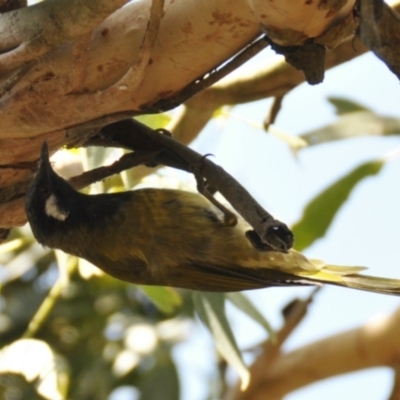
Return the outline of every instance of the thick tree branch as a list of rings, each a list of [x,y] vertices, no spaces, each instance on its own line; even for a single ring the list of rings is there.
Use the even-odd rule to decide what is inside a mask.
[[[76,10],[75,27],[62,12],[61,4],[74,5],[76,1],[59,0],[49,3],[56,4],[62,32],[53,35],[54,24],[51,20],[49,30],[43,29],[42,36],[32,35],[44,41],[47,47],[58,43],[75,42],[77,38],[81,43],[63,45],[62,51],[56,48],[39,61],[10,92],[8,96],[3,96],[1,107],[4,115],[1,137],[31,137],[65,128],[66,123],[74,125],[94,119],[100,116],[126,110],[138,110],[147,104],[155,104],[160,100],[169,98],[222,64],[260,34],[260,23],[269,31],[273,30],[277,41],[278,30],[284,32],[283,20],[277,25],[273,15],[277,13],[288,16],[292,30],[301,32],[302,40],[324,34],[326,44],[332,39],[325,34],[335,27],[335,43],[349,35],[348,31],[336,28],[352,14],[353,0],[320,8],[314,3],[297,5],[302,12],[294,11],[292,2],[281,0],[278,11],[266,2],[250,4],[247,0],[229,2],[229,12],[224,12],[227,5],[225,0],[186,2],[182,0],[166,3],[159,34],[154,44],[150,63],[142,62],[140,58],[140,50],[147,27],[150,0],[146,0],[130,3],[112,14],[93,30],[87,53],[83,54],[86,46],[84,37],[91,31],[94,19],[89,15],[89,26],[77,24],[84,13]],[[29,41],[23,41],[20,36],[24,26],[25,14],[16,14],[15,35],[11,35],[3,41],[4,51],[12,50],[25,52],[24,45],[31,49],[34,58],[43,53],[40,44],[33,48]],[[118,81],[134,73],[126,73],[132,65],[147,67],[138,76],[144,75],[139,87]],[[37,24],[31,22],[39,19],[41,7],[27,7],[25,12],[34,30]],[[73,72],[80,61],[86,65]],[[19,125],[21,113],[26,123]],[[304,25],[304,14],[310,23]],[[64,119],[57,118],[61,113]],[[25,35],[30,38],[29,31]],[[83,3],[88,5],[93,1]]]
[[[148,25],[146,31],[137,62],[130,68],[123,78],[114,85],[119,88],[126,86],[125,90],[131,93],[135,93],[139,88],[140,84],[142,83],[147,65],[151,62],[151,55],[153,54],[154,48],[159,31],[159,29],[164,10],[164,0],[152,0]],[[107,90],[105,94],[107,94]]]
[[[127,3],[127,0],[90,0],[83,2],[76,0],[58,0],[44,2],[0,15],[0,75],[17,68],[25,63],[38,58],[60,44],[72,41],[88,33],[113,12]]]
[[[276,341],[270,339],[256,347],[261,349],[261,353],[249,368],[251,377],[250,384],[246,391],[242,392],[239,385],[227,392],[223,400],[247,400],[247,396],[251,396],[254,392],[258,391],[258,386],[264,375],[264,371],[272,367],[281,354],[282,346],[307,315],[310,305],[314,299],[316,294],[323,288],[320,286],[313,289],[309,296],[305,300],[296,299],[289,303],[282,311],[284,318],[284,324],[280,330],[276,333]]]
[[[399,364],[400,360],[398,349],[398,339],[400,335],[400,308],[394,314],[376,321],[372,321],[361,327],[317,341],[291,352],[282,355],[271,363],[264,364],[257,360],[252,368],[251,385],[246,392],[237,392],[233,400],[259,400],[268,398],[270,400],[280,400],[287,394],[297,389],[326,378],[363,369],[383,366],[394,367]],[[260,359],[265,356],[261,355]]]
[[[151,3],[149,19],[147,26],[137,59],[137,61],[131,66],[123,77],[114,84],[102,91],[95,94],[96,100],[98,102],[103,103],[111,99],[118,99],[119,103],[130,100],[132,94],[137,92],[144,79],[146,69],[151,62],[151,56],[153,53],[164,9],[164,0],[153,0]]]

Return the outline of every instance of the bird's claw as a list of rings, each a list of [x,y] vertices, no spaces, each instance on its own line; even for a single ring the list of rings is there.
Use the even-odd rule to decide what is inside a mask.
[[[208,200],[224,214],[224,225],[234,227],[237,223],[237,216],[230,210],[219,202],[213,195],[216,191],[210,187],[206,179],[204,179],[201,172],[203,167],[205,158],[213,154],[207,154],[194,161],[191,166],[191,170],[196,180],[198,192],[208,199]]]
[[[254,230],[250,230],[246,232],[246,236],[249,240],[255,249],[259,251],[275,251],[285,253],[293,246],[294,238],[292,233],[286,225],[278,221],[267,229],[263,238]]]

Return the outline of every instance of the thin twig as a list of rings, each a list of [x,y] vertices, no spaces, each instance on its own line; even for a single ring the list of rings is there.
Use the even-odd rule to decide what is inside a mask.
[[[146,104],[141,107],[142,113],[156,113],[169,110],[181,104],[198,93],[209,87],[223,78],[260,52],[262,50],[269,46],[268,42],[263,39],[265,38],[259,38],[246,47],[224,64],[207,73],[184,88],[179,92],[168,98],[164,98],[153,103]]]
[[[104,179],[136,166],[141,165],[157,160],[158,152],[149,153],[137,152],[125,154],[119,160],[108,166],[101,167],[85,172],[78,176],[69,179],[69,183],[76,189],[80,189],[93,183]]]
[[[268,115],[264,120],[263,125],[265,130],[269,130],[268,129],[271,124],[274,124],[281,108],[284,95],[280,95],[282,96],[276,96],[274,99],[272,106]]]
[[[26,330],[22,336],[22,338],[30,338],[34,336],[39,330],[43,325],[44,322],[54,307],[56,303],[69,281],[69,277],[73,272],[77,266],[77,258],[72,256],[67,256],[65,267],[65,270],[60,272],[59,276],[54,284],[36,312],[30,321],[28,326]]]
[[[162,164],[190,171],[201,161],[202,165],[201,174],[207,181],[209,185],[221,193],[230,203],[235,210],[252,226],[259,237],[261,242],[266,244],[271,248],[277,251],[286,251],[293,245],[293,235],[285,224],[275,219],[265,210],[261,207],[244,187],[222,168],[203,156],[167,135],[151,129],[135,120],[123,122],[126,129],[121,129],[121,122],[110,127],[117,129],[103,129],[103,138],[114,145],[144,151],[163,151]],[[101,135],[89,140],[85,144],[101,143]],[[139,133],[141,141],[134,137]]]

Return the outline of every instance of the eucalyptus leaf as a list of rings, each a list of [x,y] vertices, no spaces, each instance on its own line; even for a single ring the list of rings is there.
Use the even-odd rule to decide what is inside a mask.
[[[246,365],[245,365],[225,313],[225,296],[221,293],[194,292],[193,299],[196,311],[202,321],[208,328],[214,337],[216,346],[219,352],[226,360],[237,372],[241,380],[241,388],[244,389],[248,386],[250,375]]]
[[[99,147],[90,147],[82,149],[83,156],[82,157],[82,163],[85,171],[90,170],[98,167],[104,164],[106,158],[110,151],[110,149]],[[98,181],[100,182],[95,182],[91,185],[90,189],[92,194],[95,193],[99,193],[103,192],[103,181]]]
[[[310,146],[346,139],[368,136],[400,135],[400,119],[390,117],[380,116],[368,111],[363,111],[356,111],[342,115],[333,123],[312,131],[303,134],[299,136],[302,139]]]
[[[96,168],[103,164],[109,151],[110,150],[104,147],[89,147],[83,149],[84,157],[83,155],[82,160],[85,170]]]
[[[143,115],[135,117],[135,119],[139,121],[153,129],[155,129],[164,128],[171,120],[171,116],[167,113],[161,113],[159,114],[155,114]]]
[[[335,107],[337,116],[338,115],[340,115],[357,111],[367,111],[371,112],[371,110],[364,106],[356,102],[343,98],[335,97],[331,96],[333,97],[328,97],[328,101]]]
[[[17,251],[19,248],[25,244],[25,240],[22,238],[17,238],[0,245],[0,254]]]
[[[276,340],[276,335],[273,329],[269,323],[261,313],[254,305],[249,299],[246,295],[240,292],[233,292],[231,293],[226,293],[226,299],[230,301],[233,305],[243,312],[264,328],[271,338],[271,340]]]
[[[21,237],[20,238],[16,238],[4,243],[0,245],[0,264],[6,264],[19,254],[25,251],[30,243],[30,239]]]
[[[175,364],[167,351],[162,350],[157,353],[156,362],[153,368],[147,372],[143,379],[139,383],[138,387],[141,393],[140,399],[158,400],[175,399],[180,399],[180,390],[179,379]]]
[[[290,134],[277,128],[274,124],[270,124],[268,128],[268,133],[269,133],[285,143],[290,147],[294,154],[297,154],[298,151],[308,146],[308,144],[305,140],[298,136]]]
[[[141,289],[156,306],[158,309],[167,314],[170,314],[176,311],[182,304],[182,297],[176,289],[170,287],[152,286],[138,285]]]
[[[370,176],[378,174],[384,164],[384,161],[370,161],[359,166],[349,173],[328,187],[312,200],[308,204],[305,208],[301,219],[291,227],[296,239],[295,248],[300,251],[311,245],[315,240],[324,236],[336,214],[340,208],[345,202],[356,185],[362,180]]]
[[[224,119],[228,119],[231,115],[230,113],[233,107],[230,105],[224,105],[214,110],[212,117],[213,119],[217,118]]]

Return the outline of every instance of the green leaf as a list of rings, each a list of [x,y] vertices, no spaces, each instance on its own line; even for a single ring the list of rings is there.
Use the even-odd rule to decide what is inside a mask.
[[[162,113],[158,114],[144,115],[135,117],[135,119],[150,127],[150,128],[155,129],[164,128],[171,120],[171,116],[167,113]]]
[[[296,155],[298,151],[308,146],[308,144],[304,139],[299,136],[293,135],[282,130],[277,128],[272,124],[270,124],[267,131],[269,133],[288,145],[291,149],[294,154],[295,155]]]
[[[230,113],[233,107],[230,105],[224,105],[215,109],[212,115],[212,119],[217,118],[226,120],[227,119],[231,116]]]
[[[24,245],[25,241],[23,238],[17,238],[12,240],[11,240],[0,245],[0,254],[17,251],[18,249]]]
[[[82,163],[85,171],[104,165],[105,160],[111,149],[98,147],[90,147],[82,149]],[[94,193],[99,193],[103,192],[103,181],[97,181],[92,184],[90,188],[92,192],[94,189]]]
[[[142,380],[138,381],[138,387],[141,393],[140,399],[162,400],[169,399],[180,399],[180,389],[178,373],[175,365],[169,353],[165,350],[160,350],[156,356],[156,361],[152,369],[145,374]]]
[[[328,97],[328,101],[336,108],[336,115],[340,115],[357,111],[371,111],[371,110],[360,104],[350,100],[342,98],[336,97]]]
[[[333,123],[312,131],[300,135],[301,138],[310,146],[346,139],[368,136],[380,136],[400,134],[400,119],[388,117],[380,116],[368,111],[358,111],[349,113],[340,116],[338,120]]]
[[[271,340],[275,340],[276,336],[275,332],[269,323],[260,312],[248,298],[247,296],[240,292],[233,292],[231,293],[226,293],[225,295],[227,300],[229,300],[232,304],[251,318],[256,322],[262,326],[270,336]]]
[[[244,389],[248,386],[250,375],[246,365],[244,363],[228,321],[226,317],[224,304],[225,298],[224,294],[218,293],[195,292],[193,295],[193,299],[196,311],[203,323],[208,327],[214,338],[216,346],[219,352],[226,360],[237,372],[241,380],[241,388]]]
[[[85,150],[83,151],[82,151],[84,155],[83,160],[82,159],[84,166],[85,170],[88,170],[99,167],[99,166],[103,165],[108,155],[112,150],[113,149],[98,147],[89,147],[82,150]]]
[[[152,286],[138,285],[141,289],[157,307],[158,309],[167,314],[170,314],[176,311],[182,304],[182,298],[176,289],[169,287]]]
[[[384,161],[371,161],[360,165],[347,175],[343,177],[327,188],[312,200],[304,209],[302,218],[291,228],[295,236],[296,240],[295,245],[296,249],[300,251],[311,245],[315,240],[324,236],[337,212],[347,199],[351,192],[358,183],[366,177],[378,174],[384,164]]]
[[[63,290],[68,286],[70,276],[76,269],[78,265],[78,258],[63,252],[60,250],[54,250],[57,262],[58,263],[59,275],[48,294],[43,300],[40,306],[35,313],[30,321],[28,326],[22,338],[32,338],[44,324],[45,320],[48,318],[56,303],[61,295]]]

